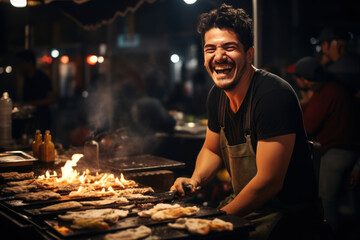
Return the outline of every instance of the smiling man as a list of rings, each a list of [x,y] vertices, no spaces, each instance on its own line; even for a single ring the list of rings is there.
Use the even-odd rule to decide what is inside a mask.
[[[210,181],[223,164],[231,175],[231,180],[234,193],[222,202],[219,208],[229,214],[234,214],[245,217],[253,222],[256,229],[250,235],[251,239],[295,239],[303,237],[317,211],[317,186],[308,142],[304,129],[301,109],[298,100],[294,91],[287,82],[277,76],[254,67],[252,63],[254,54],[252,26],[252,21],[243,9],[236,9],[224,4],[217,9],[201,15],[198,26],[198,31],[201,35],[204,53],[204,65],[215,83],[209,93],[207,102],[208,120],[208,127],[204,144],[197,158],[194,172],[190,178],[178,178],[170,189],[185,194],[181,184],[188,183],[193,185],[193,193],[198,186],[203,185]]]

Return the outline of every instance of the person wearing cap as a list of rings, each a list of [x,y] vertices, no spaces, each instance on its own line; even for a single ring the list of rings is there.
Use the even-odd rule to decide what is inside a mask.
[[[347,31],[343,28],[337,27],[327,27],[322,30],[319,35],[317,42],[321,47],[321,51],[328,59],[327,67],[327,71],[337,80],[350,89],[353,93],[357,93],[360,89],[360,57],[348,51],[349,47],[349,43],[352,38],[351,33]]]
[[[303,82],[306,87],[310,89],[313,93],[306,105],[303,106],[303,111],[304,125],[309,138],[320,143],[322,148],[322,157],[320,167],[319,194],[323,203],[325,219],[326,218],[336,233],[339,225],[339,213],[340,193],[343,189],[348,190],[349,180],[354,187],[358,182],[359,164],[358,155],[355,144],[356,139],[355,122],[352,98],[347,89],[338,83],[330,80],[323,67],[317,59],[313,57],[304,57],[297,61],[295,65],[295,78]]]

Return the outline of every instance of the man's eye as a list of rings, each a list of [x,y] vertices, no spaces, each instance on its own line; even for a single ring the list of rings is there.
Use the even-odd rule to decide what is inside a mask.
[[[225,48],[227,51],[232,51],[236,50],[236,47],[234,46],[229,46]]]
[[[204,49],[204,52],[207,53],[214,53],[215,51],[216,50],[212,48],[211,48]]]

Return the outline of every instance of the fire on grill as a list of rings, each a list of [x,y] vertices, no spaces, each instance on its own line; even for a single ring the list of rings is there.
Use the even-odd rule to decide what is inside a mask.
[[[2,186],[0,205],[5,204],[15,209],[23,208],[22,213],[34,219],[41,219],[43,228],[55,233],[61,237],[81,237],[91,233],[104,234],[105,239],[122,236],[134,235],[143,236],[149,235],[161,238],[161,231],[166,231],[166,235],[177,237],[179,233],[177,229],[183,229],[191,234],[206,234],[210,231],[232,231],[244,226],[241,222],[233,227],[232,223],[227,221],[229,217],[221,211],[214,208],[201,206],[179,200],[174,202],[172,197],[166,199],[168,193],[155,193],[151,187],[141,185],[133,180],[126,179],[122,173],[116,175],[110,172],[103,173],[91,172],[87,169],[81,173],[76,170],[78,162],[82,160],[83,154],[74,154],[60,169],[60,173],[50,169],[35,177],[33,173],[0,173],[0,180],[6,183]],[[204,218],[219,218],[226,221],[216,220],[216,224],[225,225],[221,228],[212,228],[213,222],[208,219],[198,223],[194,220]],[[206,228],[206,231],[197,232],[187,226],[188,221],[193,228],[196,224],[201,229]],[[187,217],[181,227],[176,219]],[[171,230],[176,222],[175,229]],[[171,222],[175,223],[166,225]]]
[[[8,182],[6,187],[2,189],[2,194],[15,194],[15,198],[24,199],[28,201],[35,200],[46,200],[50,198],[59,198],[61,194],[50,194],[50,192],[45,190],[53,190],[53,192],[68,193],[69,197],[77,198],[114,196],[127,195],[130,197],[134,194],[140,194],[154,192],[152,188],[140,188],[136,182],[132,180],[126,180],[121,172],[121,176],[116,178],[114,174],[106,173],[91,175],[88,169],[81,174],[75,169],[77,162],[84,156],[81,154],[74,154],[71,160],[68,160],[62,168],[61,166],[61,177],[58,177],[57,171],[48,171],[34,179],[30,179],[14,182]],[[6,178],[11,180],[11,177]],[[142,196],[136,195],[134,195],[140,197]]]

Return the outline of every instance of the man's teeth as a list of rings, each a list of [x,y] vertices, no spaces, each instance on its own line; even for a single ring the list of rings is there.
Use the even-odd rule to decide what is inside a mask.
[[[229,70],[232,68],[230,67],[215,67],[214,69],[217,71]]]

